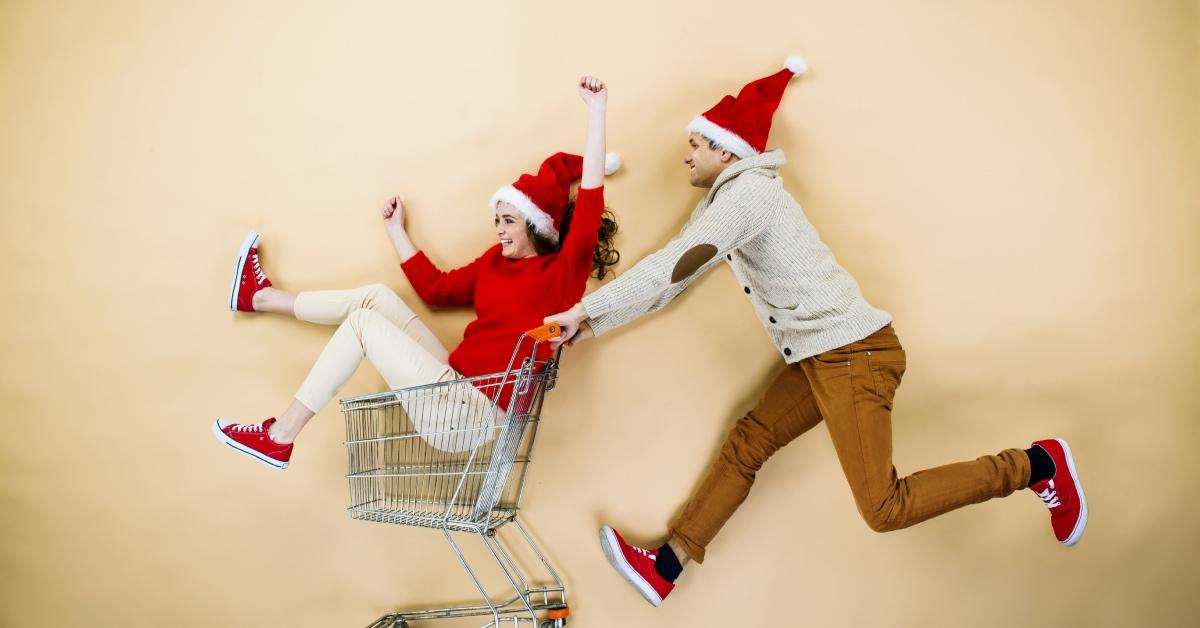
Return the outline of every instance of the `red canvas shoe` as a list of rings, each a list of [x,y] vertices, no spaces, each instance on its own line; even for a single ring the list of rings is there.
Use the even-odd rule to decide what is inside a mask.
[[[1087,502],[1078,475],[1070,448],[1063,439],[1049,439],[1034,442],[1033,446],[1039,447],[1048,453],[1054,463],[1055,471],[1051,479],[1038,482],[1029,486],[1050,510],[1051,521],[1055,536],[1063,545],[1072,546],[1079,540],[1087,524],[1088,514]]]
[[[655,567],[659,550],[647,550],[627,544],[613,528],[606,526],[600,529],[600,542],[608,562],[651,604],[658,607],[674,588],[674,584],[661,577]]]
[[[263,463],[278,469],[287,469],[294,444],[278,444],[269,437],[269,428],[277,419],[270,418],[260,424],[238,424],[220,417],[213,425],[213,432],[217,439],[237,451],[247,455]]]
[[[255,293],[264,288],[272,285],[261,268],[257,245],[259,235],[252,230],[246,236],[240,248],[230,291],[230,309],[234,311],[253,312],[253,297]]]

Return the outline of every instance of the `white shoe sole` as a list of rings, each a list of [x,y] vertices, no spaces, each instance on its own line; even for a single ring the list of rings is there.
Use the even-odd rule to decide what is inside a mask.
[[[1068,547],[1076,544],[1082,535],[1086,526],[1088,518],[1088,511],[1087,502],[1075,464],[1071,450],[1065,440],[1056,438],[1056,442],[1062,447],[1068,467],[1080,505],[1079,517],[1071,534],[1062,543]]]
[[[600,529],[600,542],[604,553],[608,561],[626,581],[630,583],[649,603],[656,607],[661,605],[662,599],[654,589],[628,562],[625,558],[615,534],[612,528],[605,526]]]
[[[232,439],[223,432],[222,428],[234,422],[224,419],[219,419],[213,423],[212,430],[215,437],[219,440],[233,449],[275,469],[281,470],[285,469],[289,466],[289,462],[275,460],[251,448],[245,446]]]
[[[251,231],[246,235],[239,251],[231,285],[229,306],[231,311],[238,311],[237,306],[237,300],[240,284],[241,273],[250,249],[254,247],[259,237],[256,231]]]

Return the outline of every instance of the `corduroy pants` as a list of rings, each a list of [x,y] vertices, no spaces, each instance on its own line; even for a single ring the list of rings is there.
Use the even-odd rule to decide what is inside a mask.
[[[702,563],[706,547],[747,496],[759,468],[780,448],[823,421],[826,425],[858,509],[870,528],[882,532],[903,528],[969,504],[1008,495],[1028,484],[1031,463],[1022,449],[1011,449],[969,461],[946,465],[899,477],[892,461],[891,411],[893,398],[905,370],[905,353],[890,324],[862,340],[788,365],[774,381],[758,404],[734,425],[715,460],[670,530],[691,558]]]

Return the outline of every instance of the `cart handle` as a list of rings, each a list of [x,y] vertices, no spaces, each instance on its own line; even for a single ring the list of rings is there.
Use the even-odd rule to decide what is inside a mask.
[[[524,333],[529,336],[539,343],[544,342],[553,338],[558,338],[562,336],[563,332],[561,326],[556,323],[549,323]]]

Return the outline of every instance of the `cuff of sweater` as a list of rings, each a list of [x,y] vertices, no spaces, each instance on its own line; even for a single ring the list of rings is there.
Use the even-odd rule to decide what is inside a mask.
[[[424,253],[423,251],[418,251],[406,261],[401,262],[400,267],[406,274],[411,276],[412,271],[426,270],[432,267],[432,263]]]
[[[603,317],[614,309],[605,295],[607,291],[605,286],[598,290],[587,295],[582,298],[581,302],[589,318],[594,320]]]
[[[593,317],[589,315],[587,322],[594,336],[600,336],[618,326],[616,321],[609,315],[600,315]]]
[[[604,187],[602,184],[599,188],[579,188],[576,200],[576,211],[587,210],[595,210],[597,214],[604,208]]]

